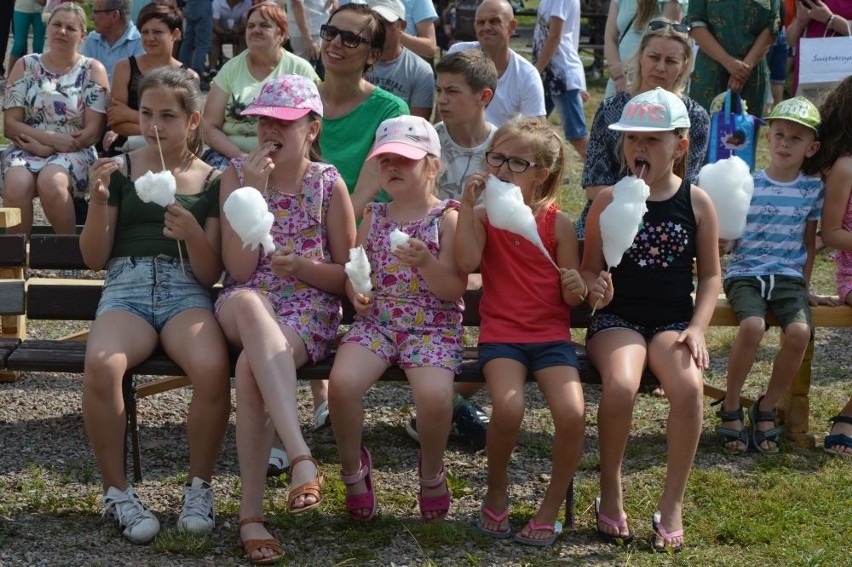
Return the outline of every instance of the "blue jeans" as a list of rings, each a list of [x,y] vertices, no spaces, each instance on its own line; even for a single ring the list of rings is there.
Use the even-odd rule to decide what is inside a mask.
[[[585,120],[585,115],[579,89],[573,89],[558,95],[545,95],[545,102],[546,115],[549,116],[555,107],[558,110],[562,124],[565,138],[567,141],[583,138],[588,132]]]
[[[201,77],[205,70],[205,61],[212,42],[213,25],[212,6],[211,0],[186,0],[183,13],[185,22],[184,36],[181,46],[179,56],[180,61],[191,68]]]

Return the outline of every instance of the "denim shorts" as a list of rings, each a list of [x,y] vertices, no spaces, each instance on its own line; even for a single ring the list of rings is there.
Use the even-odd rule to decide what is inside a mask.
[[[565,139],[569,141],[572,140],[582,138],[588,133],[580,90],[578,89],[573,89],[557,95],[546,96],[545,101],[546,115],[549,116],[553,109],[557,108],[559,113],[563,128]]]
[[[646,341],[650,341],[654,336],[662,332],[669,331],[675,331],[680,332],[686,329],[689,323],[688,321],[670,323],[665,325],[653,326],[636,324],[628,321],[616,315],[607,313],[599,313],[589,319],[586,337],[586,343],[595,335],[599,333],[617,329],[625,329],[632,330],[640,334]]]
[[[122,310],[138,316],[147,322],[159,333],[171,318],[186,310],[197,308],[204,309],[212,312],[212,302],[210,290],[198,282],[194,276],[188,261],[184,262],[186,274],[183,271],[179,259],[163,255],[155,257],[120,257],[111,259],[108,265],[102,294],[96,313],[97,317],[110,310]]]
[[[486,364],[494,359],[502,358],[514,360],[521,363],[529,370],[534,372],[543,369],[556,366],[569,366],[579,370],[579,362],[573,344],[567,341],[555,341],[543,343],[483,343],[478,346],[478,356],[480,373]]]

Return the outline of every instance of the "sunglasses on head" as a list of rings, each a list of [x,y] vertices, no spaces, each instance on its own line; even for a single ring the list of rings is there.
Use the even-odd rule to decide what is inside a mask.
[[[320,36],[324,41],[332,42],[336,37],[340,36],[342,44],[346,47],[351,48],[355,48],[362,44],[370,44],[370,39],[363,37],[356,33],[342,30],[330,25],[322,25],[320,31]]]
[[[657,31],[667,27],[669,27],[675,32],[684,34],[688,34],[690,29],[689,25],[682,23],[675,23],[662,20],[653,20],[648,25],[648,29],[651,31]]]

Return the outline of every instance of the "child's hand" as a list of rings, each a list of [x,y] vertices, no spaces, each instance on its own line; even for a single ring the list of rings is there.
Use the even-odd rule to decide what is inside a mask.
[[[812,292],[809,292],[809,302],[810,306],[828,306],[835,307],[843,304],[837,297],[827,296],[823,296],[816,294]]]
[[[601,271],[596,281],[588,291],[588,295],[586,299],[590,305],[594,306],[595,309],[604,307],[610,303],[613,297],[614,292],[611,279],[611,274],[606,271]]]
[[[701,330],[690,326],[679,334],[677,341],[678,343],[685,344],[689,349],[696,364],[699,369],[704,370],[709,367],[709,353],[706,344],[704,334]]]
[[[355,293],[352,303],[357,314],[363,317],[368,316],[372,310],[372,294],[365,294]]]
[[[251,152],[245,156],[242,167],[246,186],[254,187],[262,192],[266,188],[269,176],[274,168],[274,164],[269,154],[274,148],[272,143],[267,142],[260,145]]]
[[[189,241],[196,237],[205,235],[203,230],[193,215],[181,205],[176,202],[168,206],[165,213],[163,234],[167,237],[179,240]]]
[[[585,300],[588,292],[587,287],[580,273],[575,269],[570,269],[560,268],[560,281],[562,289],[575,295],[582,300]]]
[[[403,265],[421,268],[427,265],[434,257],[429,250],[426,244],[421,240],[414,238],[409,238],[406,243],[395,248],[393,252],[396,257]]]
[[[120,161],[113,158],[100,158],[93,163],[89,170],[89,190],[92,202],[105,205],[109,199],[110,193],[108,188],[111,174],[120,168]]]
[[[486,176],[481,173],[474,173],[468,177],[463,189],[463,193],[460,202],[465,205],[474,206],[485,188],[485,184]]]
[[[292,247],[282,247],[275,250],[272,255],[271,262],[271,268],[273,273],[279,277],[284,278],[296,276],[301,266],[300,261],[302,260],[300,256],[294,253]]]

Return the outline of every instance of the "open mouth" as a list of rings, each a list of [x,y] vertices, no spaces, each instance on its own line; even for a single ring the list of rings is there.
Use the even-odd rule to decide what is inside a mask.
[[[650,163],[646,160],[641,158],[637,158],[634,162],[634,170],[639,177],[643,176],[646,171],[650,169]]]

